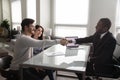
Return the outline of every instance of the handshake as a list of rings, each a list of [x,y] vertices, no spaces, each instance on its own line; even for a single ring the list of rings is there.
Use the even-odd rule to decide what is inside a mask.
[[[65,45],[69,44],[67,43],[72,43],[73,41],[72,40],[62,39],[60,40],[60,44],[64,46]]]

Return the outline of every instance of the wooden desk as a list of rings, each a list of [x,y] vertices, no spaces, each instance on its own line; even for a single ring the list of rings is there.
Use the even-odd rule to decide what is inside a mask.
[[[88,45],[80,45],[79,48],[76,48],[72,49],[65,47],[67,46],[58,45],[60,44],[56,45],[55,45],[51,47],[39,54],[33,57],[27,61],[20,65],[21,71],[21,75],[22,73],[22,68],[27,67],[38,67],[46,69],[61,70],[63,71],[78,72],[83,74],[83,80],[85,79],[84,76],[85,76],[86,66],[87,61],[90,49],[90,46]],[[22,78],[20,79],[22,80]]]

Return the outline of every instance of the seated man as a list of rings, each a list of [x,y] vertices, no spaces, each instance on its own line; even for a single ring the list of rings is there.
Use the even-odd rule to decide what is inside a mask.
[[[27,18],[23,19],[23,20],[21,24],[22,28],[22,34],[16,41],[14,49],[14,53],[12,62],[10,66],[10,71],[12,72],[19,71],[19,65],[21,64],[32,57],[33,57],[33,47],[40,47],[44,45],[46,47],[54,45],[59,43],[63,45],[67,44],[66,43],[66,40],[65,39],[59,40],[44,40],[46,41],[42,40],[37,40],[31,37],[32,35],[33,33],[34,35],[34,30],[35,28],[33,24],[34,24],[34,20],[32,19]],[[23,79],[26,80],[43,80],[44,76],[43,74],[43,76],[41,75],[40,74],[38,70],[38,68],[24,68],[23,71]],[[53,80],[52,78],[51,80]]]
[[[111,26],[111,21],[107,18],[101,18],[97,24],[96,28],[96,32],[91,36],[83,38],[76,39],[72,41],[67,41],[69,42],[73,42],[77,44],[86,43],[93,43],[93,52],[90,56],[90,60],[87,64],[86,75],[93,74],[96,72],[107,72],[105,73],[109,72],[110,70],[108,71],[107,68],[104,67],[105,64],[111,64],[112,62],[113,52],[115,48],[116,44],[116,41],[112,34],[112,33],[109,32],[109,30]],[[79,80],[81,80],[81,75],[78,73],[76,73],[79,78]]]

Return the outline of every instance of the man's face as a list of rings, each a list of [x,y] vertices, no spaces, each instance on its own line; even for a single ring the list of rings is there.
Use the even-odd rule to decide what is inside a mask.
[[[27,30],[31,35],[34,34],[35,28],[34,24],[30,24],[28,28],[27,26]]]
[[[101,34],[107,31],[108,31],[107,27],[105,27],[103,23],[101,22],[103,21],[99,21],[96,26],[96,32]]]

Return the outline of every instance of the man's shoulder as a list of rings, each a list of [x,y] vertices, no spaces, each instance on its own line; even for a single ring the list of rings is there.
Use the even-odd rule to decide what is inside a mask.
[[[115,38],[111,32],[107,32],[106,36],[107,34],[107,36],[112,38],[115,39]]]
[[[116,39],[115,38],[111,32],[108,33],[109,42],[110,40],[115,43],[116,43]]]

